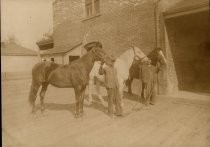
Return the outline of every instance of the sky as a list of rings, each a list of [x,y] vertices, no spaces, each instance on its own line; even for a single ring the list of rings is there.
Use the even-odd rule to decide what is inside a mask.
[[[14,36],[16,39],[18,43],[27,48],[35,50],[38,50],[38,45],[37,47],[36,42],[42,38],[44,33],[51,32],[52,32],[53,28],[53,15],[52,4],[53,0],[1,0],[1,41],[3,41],[7,40],[9,36]]]

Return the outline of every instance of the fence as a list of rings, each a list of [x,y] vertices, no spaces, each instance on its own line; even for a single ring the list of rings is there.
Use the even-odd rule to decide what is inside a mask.
[[[32,77],[31,72],[1,72],[1,77],[2,81],[6,80],[10,80],[25,79],[30,79]]]

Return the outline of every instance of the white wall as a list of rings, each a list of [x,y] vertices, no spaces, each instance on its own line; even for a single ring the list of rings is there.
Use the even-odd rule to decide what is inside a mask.
[[[78,46],[66,53],[64,54],[60,54],[62,53],[58,54],[46,55],[42,57],[42,59],[46,59],[46,61],[51,61],[51,58],[54,58],[55,63],[62,64],[69,64],[69,56],[80,56],[81,58],[82,51],[81,53],[82,45],[80,45]]]
[[[46,61],[51,61],[51,58],[54,58],[54,62],[59,64],[63,64],[63,59],[62,55],[50,55],[42,57],[42,59],[46,59]]]
[[[30,72],[32,68],[35,64],[39,62],[39,60],[38,56],[1,56],[1,72]]]
[[[82,46],[80,44],[79,46],[68,52],[64,55],[64,64],[68,64],[69,62],[69,56],[80,56],[81,58],[81,50]]]

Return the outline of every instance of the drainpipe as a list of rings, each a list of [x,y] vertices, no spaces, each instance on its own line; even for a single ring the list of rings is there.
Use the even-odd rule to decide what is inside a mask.
[[[156,49],[158,47],[160,47],[159,40],[159,33],[158,29],[160,28],[158,28],[159,24],[158,26],[159,22],[159,18],[157,17],[159,17],[158,12],[159,4],[161,0],[157,0],[155,3],[154,14],[155,29],[155,45]],[[157,89],[159,95],[160,93],[159,81],[158,72],[157,74]]]
[[[156,46],[154,47],[159,47],[160,45],[159,43],[158,45],[159,37],[158,39],[159,34],[158,27],[159,21],[158,16],[159,18],[158,12],[159,4],[161,1],[162,0],[158,0],[155,2],[154,15],[155,29],[155,40]]]

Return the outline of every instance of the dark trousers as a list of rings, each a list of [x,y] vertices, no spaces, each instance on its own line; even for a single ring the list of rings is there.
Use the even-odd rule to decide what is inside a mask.
[[[142,83],[142,90],[141,97],[143,97],[145,101],[145,103],[146,105],[151,104],[153,104],[154,105],[156,101],[157,89],[157,85],[154,81],[153,83]]]
[[[121,101],[119,96],[119,92],[118,88],[105,88],[107,89],[108,97],[108,113],[112,115],[114,112],[113,104],[114,106],[115,104],[116,114],[117,115],[122,115],[122,112]]]

